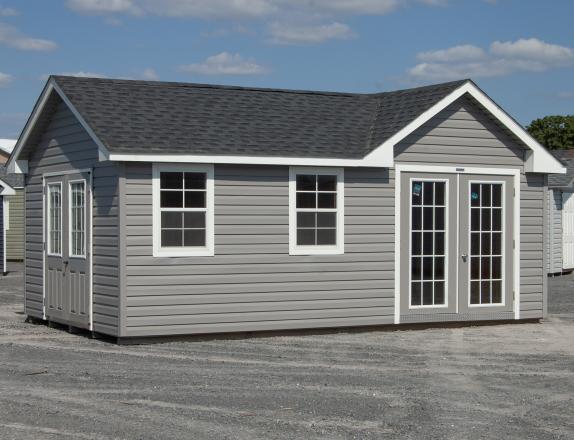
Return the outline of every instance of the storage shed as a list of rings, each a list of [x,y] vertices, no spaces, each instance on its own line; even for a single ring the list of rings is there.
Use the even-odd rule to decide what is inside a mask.
[[[6,257],[7,261],[23,261],[24,257],[24,175],[18,174],[8,173],[5,166],[0,165],[0,179],[7,183],[14,191],[14,194],[6,196],[6,206],[8,214],[6,221]]]
[[[15,193],[14,189],[6,182],[0,179],[0,273],[4,274],[7,272],[6,255],[6,232],[9,222],[9,211],[7,198],[14,195]]]
[[[567,169],[567,174],[550,175],[548,181],[549,188],[548,207],[548,231],[547,250],[548,254],[547,265],[549,274],[560,274],[574,269],[574,149],[558,150],[552,152],[564,165]]]
[[[122,339],[167,335],[382,325],[435,322],[542,319],[546,309],[545,213],[548,173],[564,173],[566,168],[470,80],[375,94],[337,93],[54,76],[50,77],[17,144],[8,166],[26,175],[26,253],[25,308],[27,316],[81,327]]]

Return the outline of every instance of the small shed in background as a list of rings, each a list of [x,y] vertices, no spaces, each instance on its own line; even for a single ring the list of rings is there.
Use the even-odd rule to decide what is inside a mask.
[[[8,218],[9,214],[7,197],[15,195],[14,189],[4,181],[0,179],[0,252],[0,271],[3,275],[7,272],[6,267],[6,227],[8,224]]]
[[[574,270],[574,149],[552,151],[553,155],[561,160],[567,168],[567,174],[551,174],[548,178],[548,231],[547,250],[548,254],[547,263],[548,273],[553,275]]]
[[[8,173],[4,165],[0,165],[0,178],[12,188],[14,192],[13,195],[5,195],[6,203],[6,259],[9,261],[24,261],[24,218],[24,176],[21,174]]]
[[[0,139],[0,164],[5,164],[10,156],[11,153],[16,143],[16,140],[12,139]]]

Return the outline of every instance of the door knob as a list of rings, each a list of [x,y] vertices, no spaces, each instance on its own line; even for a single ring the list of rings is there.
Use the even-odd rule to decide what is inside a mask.
[[[467,260],[468,255],[465,253],[464,252],[461,256],[464,262],[468,261]]]

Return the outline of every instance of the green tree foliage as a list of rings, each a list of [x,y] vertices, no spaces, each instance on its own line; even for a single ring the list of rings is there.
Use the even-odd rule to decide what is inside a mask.
[[[565,149],[574,148],[574,115],[569,115],[563,116],[557,115],[555,116],[548,116],[534,120],[526,127],[528,132],[539,142],[546,147],[550,149]]]

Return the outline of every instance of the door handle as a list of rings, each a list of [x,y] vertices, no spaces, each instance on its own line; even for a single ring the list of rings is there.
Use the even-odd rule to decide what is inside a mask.
[[[466,262],[468,257],[469,256],[465,253],[464,252],[461,256],[464,262]]]

